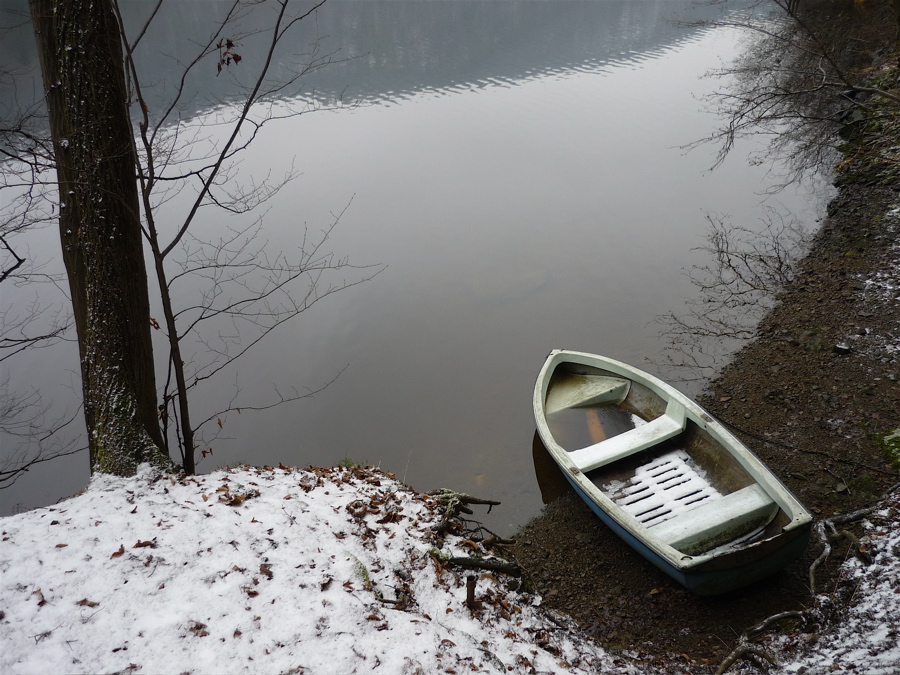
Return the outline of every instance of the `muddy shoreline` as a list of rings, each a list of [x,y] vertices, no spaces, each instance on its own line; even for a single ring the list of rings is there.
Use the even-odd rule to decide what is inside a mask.
[[[899,478],[887,458],[878,436],[900,426],[900,351],[900,300],[897,241],[900,234],[900,216],[889,215],[899,202],[897,181],[889,185],[855,184],[842,186],[796,277],[779,296],[779,304],[762,320],[756,337],[721,372],[700,401],[742,439],[820,519],[871,503]],[[695,597],[635,553],[598,520],[570,489],[518,533],[515,545],[508,551],[548,606],[571,615],[590,635],[609,648],[633,650],[649,663],[665,661],[667,672],[712,672],[734,645],[737,635],[768,615],[809,605],[808,568],[820,549],[811,543],[803,559],[772,578],[724,596],[708,598]],[[823,593],[836,591],[835,569],[847,550],[838,550],[818,576],[817,586]]]

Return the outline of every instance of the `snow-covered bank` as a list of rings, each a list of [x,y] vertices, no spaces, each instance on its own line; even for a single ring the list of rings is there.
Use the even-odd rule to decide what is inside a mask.
[[[383,473],[357,467],[304,471],[250,468],[182,479],[155,476],[148,468],[130,480],[99,475],[85,493],[52,507],[0,519],[0,673],[183,673],[311,673],[636,672],[634,667],[580,637],[564,621],[540,609],[538,598],[507,589],[506,579],[479,573],[476,594],[483,607],[472,612],[466,605],[466,578],[436,561],[429,551],[436,543],[432,527],[442,515],[437,501],[412,491]],[[460,537],[447,537],[443,554],[466,556],[468,548]]]
[[[787,663],[776,672],[783,674],[821,675],[844,671],[874,675],[897,675],[900,671],[900,526],[900,495],[896,494],[886,500],[881,509],[866,522],[866,534],[860,543],[873,554],[872,564],[866,565],[853,556],[844,564],[843,571],[846,582],[842,599],[850,602],[850,607],[836,606],[836,616],[830,617],[833,623],[818,633],[779,638],[774,641],[775,653]],[[822,597],[823,612],[833,608],[831,598]]]
[[[650,673],[647,665],[605,652],[560,616],[541,609],[539,598],[511,588],[503,575],[477,574],[476,611],[467,608],[466,573],[455,571],[431,555],[439,541],[432,528],[443,516],[443,505],[431,497],[414,492],[382,472],[358,467],[309,470],[249,468],[180,479],[143,470],[136,478],[96,477],[87,492],[55,506],[0,519],[0,673],[388,673]],[[875,559],[869,567],[851,559],[845,569],[855,587],[853,608],[841,611],[841,622],[812,634],[775,638],[765,647],[784,663],[779,672],[813,675],[845,669],[884,674],[900,672],[900,528],[900,499],[895,495],[870,522],[867,544]],[[457,536],[445,537],[440,555],[466,556],[476,545]],[[754,672],[746,662],[730,672]]]

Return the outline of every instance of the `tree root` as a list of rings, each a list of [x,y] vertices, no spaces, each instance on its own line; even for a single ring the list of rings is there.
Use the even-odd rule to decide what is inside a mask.
[[[499,505],[500,501],[484,499],[447,489],[442,489],[428,494],[443,505],[443,513],[439,522],[432,529],[439,538],[452,529],[464,535],[471,535],[471,538],[463,542],[480,555],[480,549],[490,546],[514,543],[510,540],[505,540],[478,523],[468,528],[458,521],[469,522],[459,518],[459,513],[472,514],[472,510],[467,507],[472,504]],[[522,571],[519,566],[499,558],[471,557],[450,557],[442,553],[436,548],[432,548],[430,554],[441,563],[446,563],[467,569],[475,569],[521,577]],[[490,535],[485,538],[484,533]]]
[[[735,663],[739,660],[745,660],[754,661],[758,659],[763,659],[773,665],[778,665],[777,659],[761,647],[750,642],[755,637],[773,624],[786,619],[803,619],[805,613],[800,611],[786,611],[769,617],[742,633],[735,648],[724,660],[717,671],[717,675],[722,675]]]
[[[774,666],[779,665],[777,659],[768,652],[760,647],[749,643],[741,641],[738,645],[726,658],[717,671],[717,675],[721,675],[727,671],[733,664],[739,660],[744,660],[749,661],[755,665],[762,665],[762,658]]]
[[[833,544],[845,539],[851,541],[851,549],[856,557],[863,563],[867,565],[872,563],[871,555],[864,548],[855,534],[847,530],[837,531],[835,524],[845,524],[859,520],[870,514],[875,508],[869,508],[817,523],[815,530],[823,547],[823,551],[810,566],[809,573],[809,583],[811,595],[816,598],[815,585],[815,573],[819,566],[830,556]]]
[[[823,548],[821,553],[809,567],[809,585],[813,603],[811,607],[800,611],[788,611],[773,615],[742,633],[734,650],[725,658],[717,671],[717,675],[722,675],[738,661],[747,660],[764,669],[767,667],[765,662],[774,665],[778,665],[777,659],[763,648],[751,641],[770,626],[785,619],[798,619],[803,622],[812,617],[819,608],[819,598],[816,593],[815,572],[831,555],[833,544],[845,539],[849,540],[854,554],[862,562],[867,565],[872,563],[872,558],[853,533],[845,529],[839,531],[837,527],[861,520],[879,508],[877,504],[850,513],[837,515],[830,519],[817,522],[814,529]],[[886,491],[879,503],[900,488],[900,484],[896,484]]]
[[[439,535],[446,533],[450,527],[452,520],[462,513],[472,515],[473,511],[467,507],[472,504],[483,504],[489,506],[488,513],[490,513],[490,507],[500,504],[502,502],[474,497],[467,494],[444,488],[427,494],[444,504],[444,513],[440,521],[433,529]]]

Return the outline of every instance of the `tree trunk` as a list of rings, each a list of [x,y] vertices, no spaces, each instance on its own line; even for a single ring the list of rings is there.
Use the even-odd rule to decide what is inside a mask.
[[[81,358],[82,382],[92,470],[130,476],[141,461],[167,462],[157,416],[155,377],[150,334],[149,300],[142,245],[131,122],[129,118],[120,35],[111,0],[29,0],[38,46],[55,153],[60,196],[60,236],[73,304]]]
[[[895,34],[895,41],[900,40],[900,0],[891,0],[891,6],[893,17],[895,21],[897,31]]]

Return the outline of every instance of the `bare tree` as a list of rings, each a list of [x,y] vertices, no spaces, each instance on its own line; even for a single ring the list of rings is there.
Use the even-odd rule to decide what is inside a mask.
[[[147,21],[130,36],[115,0],[91,3],[33,0],[32,14],[40,45],[54,143],[47,143],[19,120],[0,129],[9,156],[17,160],[18,178],[10,183],[26,196],[14,211],[24,227],[56,216],[42,173],[50,166],[58,168],[61,195],[86,195],[78,200],[59,198],[62,217],[76,210],[103,221],[96,204],[125,204],[125,211],[105,221],[127,224],[131,245],[135,231],[148,245],[162,315],[157,323],[146,304],[115,309],[102,323],[114,318],[149,334],[151,326],[165,334],[169,355],[160,404],[153,389],[152,422],[144,425],[154,448],[171,449],[187,472],[194,472],[199,428],[206,424],[220,427],[226,411],[267,408],[311,395],[314,391],[277,391],[272,401],[246,403],[233,397],[228,407],[196,423],[192,421],[188,394],[243,356],[269,334],[325,297],[371,278],[381,267],[358,267],[325,251],[325,246],[342,213],[317,234],[306,229],[294,252],[269,252],[261,233],[265,207],[298,173],[290,169],[284,176],[242,179],[238,160],[268,122],[305,113],[320,106],[292,97],[305,74],[333,62],[333,55],[320,53],[318,40],[290,66],[285,50],[293,49],[290,33],[319,10],[325,0],[301,4],[286,0],[264,3],[254,0],[234,0],[222,16],[210,21],[210,33],[195,41],[196,53],[183,63],[183,73],[167,103],[150,110],[142,78],[141,42],[162,3],[150,7]],[[181,109],[189,97],[188,74],[210,67],[227,77],[253,69],[239,101],[219,100],[214,120],[182,118]],[[75,64],[68,51],[92,52],[79,67],[79,87],[112,76],[117,102],[131,101],[139,119],[134,127],[125,109],[125,127],[101,124],[95,100],[74,111],[63,104],[74,95],[71,84],[60,85]],[[71,286],[85,381],[85,413],[92,430],[88,399],[96,354],[94,343],[107,341],[102,332],[82,333],[82,314],[89,323],[99,310],[80,308],[81,289]],[[59,222],[64,243],[75,237],[66,254],[70,281],[85,272],[108,274],[102,262],[115,257],[108,249],[86,261],[82,252],[85,226],[63,225]],[[94,278],[84,284],[87,289],[129,288],[121,295],[127,305],[147,290],[143,264],[132,256],[121,268],[124,279]],[[89,434],[124,449],[132,459],[119,465],[104,461],[98,468],[128,473],[136,460],[152,452],[149,444],[134,437],[114,441],[105,431]],[[213,235],[194,232],[199,213],[214,207],[230,217],[250,216],[248,220]],[[81,146],[101,132],[114,140],[93,144],[94,159],[82,158],[67,168],[75,137]],[[199,288],[196,301],[176,307],[174,286],[187,281]],[[102,36],[105,51],[89,50],[75,38],[83,28]],[[242,21],[258,9],[271,12],[264,29],[242,29]],[[172,217],[172,198],[186,188],[194,193],[178,220]],[[83,168],[117,162],[116,179],[78,172]],[[203,346],[197,355],[185,356],[184,340],[190,336]],[[115,348],[134,356],[147,366],[148,349]],[[243,41],[263,42],[265,47],[249,56],[243,54]],[[53,120],[65,108],[63,115],[78,115],[77,120]],[[112,62],[104,71],[97,59]],[[161,206],[167,209],[162,222],[158,215]],[[120,43],[124,53],[114,53]]]
[[[325,4],[320,0],[296,9],[289,0],[274,1],[275,15],[265,32],[235,34],[236,24],[254,4],[235,1],[197,49],[168,105],[154,117],[144,99],[135,53],[144,30],[126,48],[129,73],[141,114],[137,151],[141,157],[137,170],[144,215],[144,233],[151,249],[170,354],[169,365],[170,380],[164,388],[163,424],[167,430],[171,419],[183,466],[188,473],[195,471],[196,429],[211,421],[221,425],[221,412],[194,425],[190,416],[188,392],[240,358],[271,332],[327,296],[371,278],[380,268],[356,268],[322,249],[341,214],[317,236],[305,231],[294,255],[279,252],[269,255],[261,238],[262,216],[211,241],[191,234],[191,227],[201,209],[212,207],[230,215],[248,215],[262,207],[298,175],[294,171],[247,186],[238,179],[236,160],[270,121],[301,115],[319,107],[302,100],[290,104],[287,95],[297,88],[302,77],[335,61],[333,53],[320,53],[318,40],[282,77],[271,78],[271,68],[294,28]],[[202,136],[203,127],[183,123],[174,116],[185,93],[186,75],[195,68],[210,67],[213,62],[218,72],[256,67],[245,86],[246,95],[236,103],[221,105],[218,124],[228,130],[212,143]],[[177,225],[165,236],[155,216],[155,197],[160,189],[166,199],[189,184],[196,194]],[[204,285],[198,303],[176,310],[172,301],[172,284],[187,278]],[[211,359],[187,372],[181,342],[192,333],[200,339]],[[209,151],[183,160],[178,153],[186,132],[192,139],[192,150],[205,146]],[[217,331],[214,342],[197,333],[202,323],[223,322],[231,329]],[[242,58],[241,42],[252,37],[263,43],[252,61]],[[350,268],[357,270],[355,279],[327,280],[326,275]],[[297,400],[314,392],[278,395],[272,405]],[[239,406],[235,401],[232,408],[256,408],[264,406]],[[120,30],[126,32],[120,14]],[[178,251],[183,257],[172,260]]]

